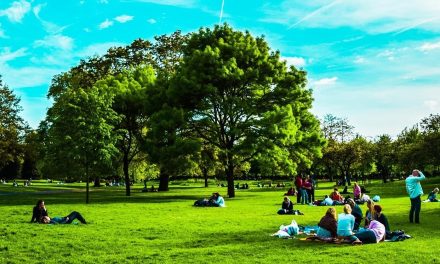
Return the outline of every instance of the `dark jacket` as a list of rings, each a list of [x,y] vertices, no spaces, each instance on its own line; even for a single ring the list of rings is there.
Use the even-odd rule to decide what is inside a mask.
[[[378,218],[377,216],[377,221],[383,224],[385,227],[386,232],[390,232],[390,229],[387,217],[382,213]]]
[[[326,214],[325,216],[321,218],[320,223],[319,221],[318,226],[323,228],[327,230],[331,233],[332,237],[336,237],[337,235],[337,222],[332,215]]]
[[[293,204],[290,200],[288,203],[283,202],[282,205],[282,209],[285,209],[289,211],[290,212],[294,211],[293,210]]]
[[[36,206],[33,209],[33,213],[31,221],[31,223],[35,223],[36,222],[40,223],[43,216],[48,216],[47,210],[39,208],[40,207]]]

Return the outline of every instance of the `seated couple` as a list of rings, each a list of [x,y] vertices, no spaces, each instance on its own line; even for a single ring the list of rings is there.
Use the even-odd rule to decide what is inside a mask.
[[[293,204],[289,197],[285,196],[283,201],[282,204],[282,208],[278,210],[278,212],[277,213],[281,215],[284,214],[289,214],[304,215],[298,210],[293,210]]]
[[[428,195],[428,199],[423,202],[439,202],[438,198],[437,200],[437,195],[439,191],[439,188],[434,188],[433,191],[431,191]]]
[[[226,207],[224,199],[218,192],[216,192],[212,194],[212,195],[209,199],[205,198],[194,202],[194,206],[200,206],[217,207]]]
[[[33,209],[33,213],[31,221],[31,223],[36,223],[34,222],[45,224],[70,224],[76,219],[82,223],[86,225],[86,221],[83,217],[79,212],[74,211],[67,216],[63,217],[56,217],[50,218],[47,211],[45,207],[45,204],[43,200],[39,200],[36,205]]]

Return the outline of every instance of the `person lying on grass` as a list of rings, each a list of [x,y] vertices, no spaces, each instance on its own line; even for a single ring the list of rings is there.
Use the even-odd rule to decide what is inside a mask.
[[[216,192],[212,194],[212,195],[209,199],[203,198],[205,199],[195,201],[194,204],[194,206],[198,206],[219,207],[226,207],[224,199],[218,192]]]
[[[31,223],[35,223],[36,222],[41,223],[43,217],[48,216],[47,209],[46,211],[44,200],[38,200],[36,205],[33,209],[33,213],[31,221]]]
[[[83,217],[79,212],[73,211],[73,212],[68,215],[69,216],[61,217],[55,217],[51,218],[48,216],[44,216],[42,219],[42,223],[45,224],[68,224],[72,223],[75,219],[79,220],[82,224],[87,224],[85,219]]]
[[[336,237],[337,235],[337,228],[336,209],[332,207],[330,209],[329,207],[325,215],[323,216],[318,224],[319,227],[317,233],[317,237],[322,240],[330,240]]]

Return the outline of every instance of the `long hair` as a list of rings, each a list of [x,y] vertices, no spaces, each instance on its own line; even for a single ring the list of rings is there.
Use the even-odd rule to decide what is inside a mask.
[[[326,215],[328,215],[332,216],[335,220],[337,219],[336,210],[335,208],[332,207],[328,208],[328,209],[326,213]]]
[[[375,204],[373,200],[369,199],[367,202],[367,207],[370,213],[371,220],[376,220],[377,216],[376,215]]]
[[[45,201],[43,200],[38,200],[36,204],[36,207],[38,207]]]

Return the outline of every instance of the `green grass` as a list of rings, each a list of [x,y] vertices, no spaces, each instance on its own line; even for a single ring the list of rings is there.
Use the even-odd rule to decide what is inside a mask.
[[[215,191],[225,194],[226,188],[202,188],[203,183],[174,182],[169,192],[159,193],[140,193],[141,185],[135,186],[131,197],[126,197],[124,187],[110,187],[92,188],[90,205],[85,204],[84,184],[70,184],[60,185],[34,182],[33,186],[13,188],[9,185],[0,185],[0,263],[289,263],[296,263],[300,261],[330,263],[430,263],[439,262],[440,230],[440,203],[422,203],[421,225],[410,225],[407,220],[409,201],[405,193],[404,181],[387,184],[374,183],[366,188],[371,191],[370,195],[379,194],[382,199],[381,204],[390,221],[391,229],[403,229],[415,238],[400,242],[390,242],[364,246],[335,245],[291,239],[287,240],[270,237],[281,224],[289,224],[293,217],[300,225],[316,225],[327,208],[295,204],[295,208],[306,214],[302,216],[280,216],[275,213],[280,206],[285,189],[261,189],[251,185],[251,190],[237,190],[235,199],[226,199],[227,208],[196,208],[192,206],[194,200],[204,197]],[[32,208],[38,199],[45,199],[50,216],[64,216],[74,210],[81,212],[90,224],[86,225],[52,225],[30,224]],[[422,183],[425,194],[440,183],[440,178],[432,178]],[[317,198],[330,193],[332,186],[328,183],[320,183]],[[338,214],[343,207],[337,207]],[[366,207],[362,205],[364,213]]]

